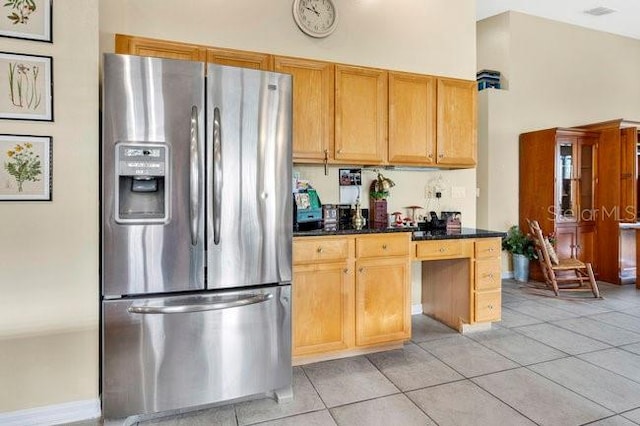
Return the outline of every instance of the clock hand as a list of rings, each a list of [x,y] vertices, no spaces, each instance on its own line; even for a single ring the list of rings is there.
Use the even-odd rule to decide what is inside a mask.
[[[313,12],[314,13],[318,16],[319,16],[319,14],[315,9],[314,7],[313,9],[305,6],[306,9]]]

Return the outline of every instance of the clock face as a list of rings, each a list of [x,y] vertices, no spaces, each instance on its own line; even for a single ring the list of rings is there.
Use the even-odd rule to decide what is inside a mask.
[[[293,7],[293,15],[297,24],[303,32],[313,37],[326,37],[334,31],[337,23],[337,14],[332,0],[294,0]]]

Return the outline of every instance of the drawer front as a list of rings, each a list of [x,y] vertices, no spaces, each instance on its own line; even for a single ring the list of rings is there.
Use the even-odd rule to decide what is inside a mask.
[[[501,318],[501,293],[500,289],[495,291],[483,292],[475,292],[475,322],[499,321]]]
[[[459,240],[442,240],[440,241],[417,242],[416,247],[416,257],[420,259],[431,259],[455,257],[461,256],[463,252],[463,243]]]
[[[475,289],[480,290],[497,289],[501,287],[501,264],[500,259],[493,259],[489,260],[476,260],[476,272]]]
[[[356,240],[356,252],[358,258],[387,257],[385,256],[405,256],[409,255],[410,249],[410,233],[402,233],[400,234],[381,234],[373,236],[358,237]]]
[[[501,239],[497,238],[488,238],[484,239],[480,239],[476,240],[475,245],[475,258],[499,257],[501,252]]]
[[[297,264],[332,261],[339,261],[344,260],[350,257],[349,246],[349,238],[331,238],[333,239],[321,238],[302,237],[293,239],[293,263]]]

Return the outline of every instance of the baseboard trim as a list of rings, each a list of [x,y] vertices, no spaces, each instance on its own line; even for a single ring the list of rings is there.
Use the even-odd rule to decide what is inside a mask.
[[[411,306],[411,315],[423,314],[422,306],[421,304],[415,304]]]
[[[513,271],[504,271],[502,274],[502,279],[513,279],[514,275]]]
[[[100,403],[99,399],[92,399],[90,400],[84,400],[33,408],[4,413],[0,413],[0,423],[4,426],[26,426],[57,425],[99,418],[101,415]]]

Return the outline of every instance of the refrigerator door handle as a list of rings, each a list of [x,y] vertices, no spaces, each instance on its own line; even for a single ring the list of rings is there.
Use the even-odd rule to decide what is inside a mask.
[[[199,152],[198,116],[198,110],[196,106],[192,106],[191,115],[191,125],[190,156],[190,226],[191,242],[193,246],[197,245],[198,229],[198,222],[200,195]]]
[[[217,245],[220,243],[221,205],[223,180],[222,165],[221,131],[220,108],[214,107],[213,128],[213,211],[213,222],[214,244]]]
[[[226,302],[197,303],[177,305],[132,305],[127,309],[129,313],[140,314],[166,314],[189,313],[217,310],[221,310],[261,303],[273,299],[273,293],[267,293],[265,294],[255,294],[245,298]]]

